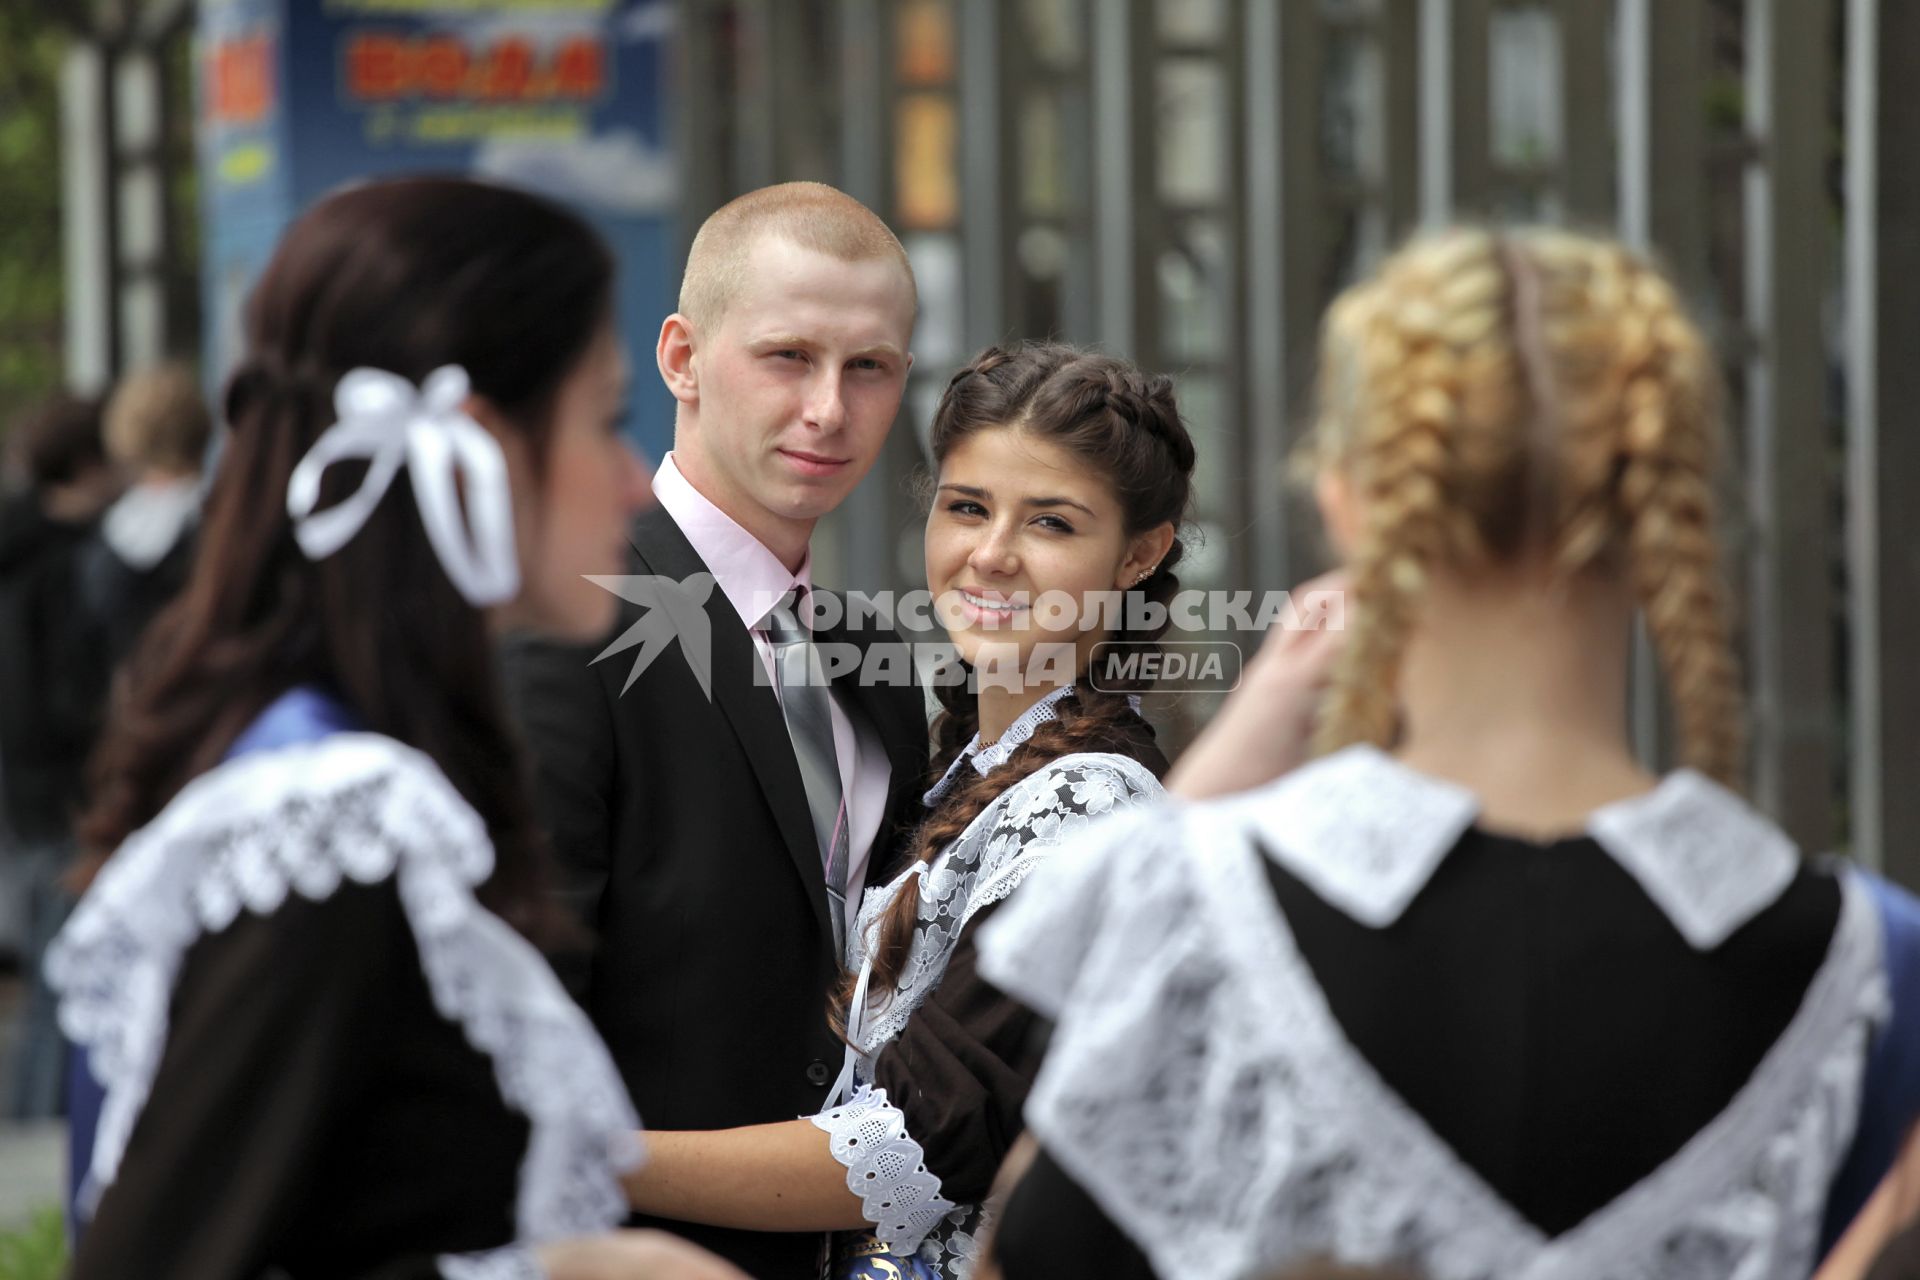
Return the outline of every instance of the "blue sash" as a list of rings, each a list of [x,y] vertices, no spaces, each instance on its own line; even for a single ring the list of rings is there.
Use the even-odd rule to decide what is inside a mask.
[[[1890,1019],[1871,1048],[1864,1080],[1861,1107],[1853,1145],[1830,1191],[1822,1234],[1822,1257],[1852,1221],[1886,1173],[1910,1127],[1920,1115],[1920,899],[1879,876],[1854,869],[1872,898],[1881,919],[1885,965],[1892,1007]]]
[[[894,1256],[870,1234],[857,1236],[846,1234],[835,1238],[835,1257],[828,1270],[829,1280],[938,1280],[937,1272],[918,1256]]]

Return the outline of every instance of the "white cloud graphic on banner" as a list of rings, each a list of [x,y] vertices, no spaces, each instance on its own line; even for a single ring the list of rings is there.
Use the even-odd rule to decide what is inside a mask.
[[[671,158],[664,150],[650,147],[634,130],[621,129],[590,138],[575,140],[497,138],[480,146],[473,168],[476,175],[543,192],[605,213],[631,215],[665,212],[672,207],[678,192],[678,178]]]

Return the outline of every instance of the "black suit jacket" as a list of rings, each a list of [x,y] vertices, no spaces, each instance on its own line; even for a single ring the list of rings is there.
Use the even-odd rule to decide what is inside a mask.
[[[713,647],[710,700],[677,643],[659,653],[624,693],[636,650],[591,663],[604,644],[582,648],[519,639],[504,650],[505,683],[534,757],[538,810],[554,847],[562,892],[599,940],[591,954],[556,958],[556,969],[605,1037],[645,1124],[663,1130],[710,1129],[793,1119],[819,1110],[842,1062],[843,1048],[826,1023],[826,996],[841,969],[829,926],[822,868],[802,782],[775,693],[752,675],[760,660],[739,615],[716,587],[704,602]],[[834,695],[884,743],[891,769],[888,811],[871,854],[866,884],[882,883],[896,867],[926,784],[929,742],[922,691],[915,685],[860,688],[855,671],[836,680]],[[812,1277],[820,1236],[740,1232],[662,1223],[721,1254],[758,1278]],[[633,573],[684,580],[709,571],[669,515],[657,507],[635,522]],[[819,636],[862,646],[901,642],[891,630],[839,627]],[[624,605],[616,635],[647,612]]]

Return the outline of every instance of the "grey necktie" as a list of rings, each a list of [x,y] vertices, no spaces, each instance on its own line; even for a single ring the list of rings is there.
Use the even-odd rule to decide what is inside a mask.
[[[803,783],[818,846],[821,852],[830,919],[836,951],[844,953],[845,895],[848,864],[847,820],[830,711],[830,694],[812,639],[795,614],[800,594],[797,588],[774,605],[760,627],[772,642],[782,710]]]

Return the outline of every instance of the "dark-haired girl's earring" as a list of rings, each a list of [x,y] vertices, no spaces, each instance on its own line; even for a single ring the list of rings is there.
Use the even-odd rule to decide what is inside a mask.
[[[1138,575],[1131,585],[1136,588],[1141,585],[1146,581],[1153,576],[1157,569],[1157,565],[1145,570]]]

